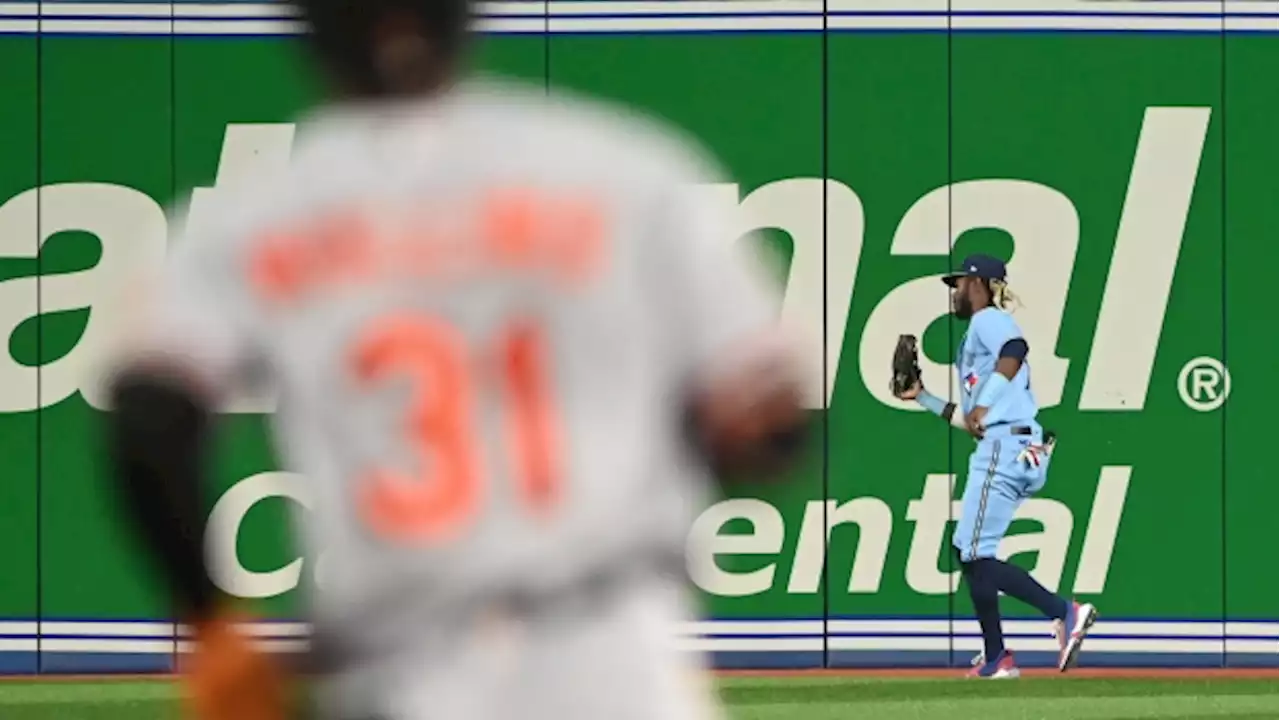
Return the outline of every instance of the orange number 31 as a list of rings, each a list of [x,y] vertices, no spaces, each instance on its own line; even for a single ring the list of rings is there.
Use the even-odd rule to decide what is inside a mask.
[[[484,487],[474,414],[477,387],[465,337],[444,321],[422,316],[394,316],[375,323],[358,338],[353,359],[356,378],[370,384],[394,375],[408,376],[414,388],[402,429],[420,467],[416,477],[380,468],[358,478],[358,512],[373,531],[385,539],[400,542],[438,542],[457,535],[473,520],[483,500]],[[505,423],[519,494],[534,511],[545,511],[555,503],[559,482],[557,427],[550,410],[544,342],[540,331],[528,325],[512,325],[499,337],[497,370],[509,408]]]

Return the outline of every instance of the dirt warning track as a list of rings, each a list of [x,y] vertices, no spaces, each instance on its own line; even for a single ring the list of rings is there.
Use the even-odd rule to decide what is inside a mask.
[[[1280,676],[1277,668],[1077,668],[1064,675],[1053,668],[1021,668],[1022,677],[1046,677],[1105,679],[1272,679]],[[772,678],[801,677],[845,677],[849,678],[912,679],[963,677],[967,668],[957,668],[863,669],[859,668],[844,669],[776,670],[726,670],[716,671],[716,675],[722,677],[749,677]]]

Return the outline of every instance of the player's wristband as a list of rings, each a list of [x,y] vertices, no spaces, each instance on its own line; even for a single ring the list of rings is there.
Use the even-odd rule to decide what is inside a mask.
[[[975,404],[980,407],[990,407],[999,401],[1011,384],[1008,378],[999,372],[993,372],[983,385]]]
[[[934,414],[940,416],[942,415],[947,405],[946,401],[933,395],[927,391],[922,390],[916,399],[919,404]]]

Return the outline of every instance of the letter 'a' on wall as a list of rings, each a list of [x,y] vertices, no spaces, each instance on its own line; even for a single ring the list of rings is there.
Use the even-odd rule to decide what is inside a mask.
[[[0,574],[0,616],[14,622],[0,622],[0,642],[9,652],[0,653],[0,673],[29,673],[38,670],[37,642],[34,638],[38,613],[36,519],[37,495],[37,413],[39,388],[35,369],[39,346],[35,323],[26,320],[36,315],[38,292],[35,276],[39,244],[36,202],[13,202],[38,184],[37,151],[37,43],[32,37],[15,41],[0,42],[0,87],[4,88],[5,100],[0,106],[0,228],[0,306],[7,321],[0,323],[0,546],[3,557],[3,570]]]
[[[946,233],[904,237],[903,229],[918,199],[942,188],[941,201],[930,210],[945,220],[948,209],[948,42],[945,32],[898,35],[852,33],[842,26],[858,19],[832,17],[836,30],[828,37],[828,171],[858,203],[857,223],[835,222],[841,207],[829,204],[829,229],[840,223],[842,231],[827,234],[828,257],[856,274],[841,359],[842,368],[830,411],[829,506],[824,525],[814,524],[812,536],[802,531],[802,549],[819,560],[823,540],[830,542],[825,564],[830,612],[836,618],[921,616],[946,621],[952,603],[946,587],[898,593],[887,589],[904,583],[951,583],[950,496],[945,483],[930,494],[926,475],[947,469],[949,429],[942,421],[913,412],[917,404],[899,401],[888,394],[889,359],[901,332],[922,338],[926,387],[943,398],[948,396],[950,347],[946,324],[934,322],[948,313],[946,287],[936,279],[949,265]],[[947,660],[945,642],[934,648],[877,647],[865,620],[831,619],[828,662],[837,667],[891,661],[895,664],[944,664]],[[946,0],[937,0],[928,9],[946,11]],[[888,172],[893,167],[912,168],[911,172]],[[804,581],[793,573],[793,585]]]

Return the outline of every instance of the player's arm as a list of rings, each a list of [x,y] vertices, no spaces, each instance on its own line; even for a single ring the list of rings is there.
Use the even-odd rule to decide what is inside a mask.
[[[938,397],[921,387],[918,394],[915,398],[916,402],[951,425],[959,429],[967,430],[963,415],[958,413],[956,403]]]
[[[1015,321],[1004,312],[986,312],[975,316],[970,331],[985,348],[997,356],[995,370],[978,391],[976,407],[989,408],[999,401],[1007,391],[1025,361],[1029,347]]]
[[[135,529],[147,553],[153,558],[183,620],[196,622],[213,614],[218,602],[217,593],[209,579],[202,546],[204,506],[202,491],[206,486],[203,477],[211,414],[210,399],[187,375],[180,363],[157,359],[136,358],[123,364],[111,381],[109,390],[112,410],[105,419],[110,476],[126,518]]]
[[[192,627],[196,650],[184,661],[182,681],[195,718],[251,717],[284,720],[288,715],[288,686],[275,661],[254,649],[237,627],[241,617],[221,596],[209,579],[202,544],[205,509],[202,491],[207,487],[203,473],[210,436],[212,400],[184,362],[151,357],[126,362],[112,380],[109,391],[113,407],[107,418],[108,455],[119,503],[167,586],[179,618]]]

